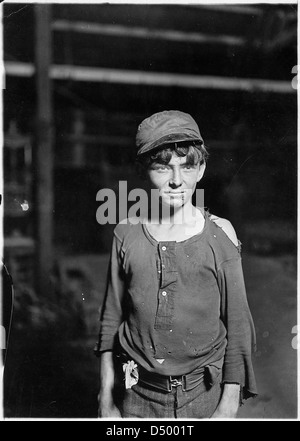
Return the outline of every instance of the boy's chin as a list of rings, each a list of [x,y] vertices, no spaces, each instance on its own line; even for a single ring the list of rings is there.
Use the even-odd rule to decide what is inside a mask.
[[[167,208],[171,208],[174,209],[183,207],[187,202],[188,201],[180,199],[176,200],[177,199],[173,200],[169,199],[167,200],[162,200],[162,205]]]

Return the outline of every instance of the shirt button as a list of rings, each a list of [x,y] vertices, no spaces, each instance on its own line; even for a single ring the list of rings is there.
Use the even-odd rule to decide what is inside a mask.
[[[166,246],[162,246],[162,250],[165,251],[166,251],[167,247],[166,249]]]
[[[166,290],[165,292],[164,290],[162,293],[162,296],[166,296],[167,294]]]

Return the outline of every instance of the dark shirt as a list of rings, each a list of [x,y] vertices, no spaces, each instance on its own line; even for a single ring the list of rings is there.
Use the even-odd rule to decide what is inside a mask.
[[[223,382],[237,383],[242,386],[245,397],[257,394],[251,358],[255,340],[255,333],[252,319],[247,300],[241,261],[240,247],[235,246],[224,231],[211,220],[209,214],[205,211],[205,223],[203,231],[181,242],[169,241],[157,242],[151,235],[144,224],[120,223],[115,227],[107,284],[106,294],[101,317],[99,348],[100,352],[114,350],[114,343],[117,333],[120,344],[132,359],[149,371],[165,375],[181,375],[192,371],[197,367],[211,365],[223,359]]]

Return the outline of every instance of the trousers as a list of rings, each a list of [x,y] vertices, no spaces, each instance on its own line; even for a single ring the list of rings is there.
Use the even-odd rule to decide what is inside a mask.
[[[216,409],[222,396],[221,375],[212,386],[208,386],[205,381],[191,390],[185,391],[179,386],[172,388],[171,392],[162,392],[158,390],[144,387],[138,383],[131,388],[125,391],[121,412],[123,418],[185,419],[201,419],[210,418]]]

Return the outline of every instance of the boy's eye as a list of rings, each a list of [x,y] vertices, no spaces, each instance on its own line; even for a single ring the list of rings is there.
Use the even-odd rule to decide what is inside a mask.
[[[154,167],[155,170],[164,171],[168,169],[169,168],[165,165],[161,164],[157,165]]]

